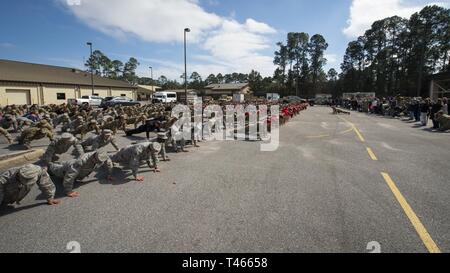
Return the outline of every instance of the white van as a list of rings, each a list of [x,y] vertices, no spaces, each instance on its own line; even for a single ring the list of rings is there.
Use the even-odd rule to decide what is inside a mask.
[[[177,93],[175,92],[156,92],[153,96],[153,103],[170,103],[177,102]]]

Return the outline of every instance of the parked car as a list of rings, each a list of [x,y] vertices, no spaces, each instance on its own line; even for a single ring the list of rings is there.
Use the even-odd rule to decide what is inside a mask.
[[[175,92],[156,92],[153,97],[152,103],[170,103],[177,102],[177,93]]]
[[[69,99],[68,102],[69,104],[82,106],[83,105],[96,106],[100,106],[103,100],[103,98],[96,96],[83,96],[79,99]]]
[[[140,102],[138,102],[134,100],[127,97],[121,96],[123,97],[107,97],[105,98],[100,106],[100,107],[105,108],[109,107],[113,107],[117,105],[124,106],[130,106],[141,105]]]

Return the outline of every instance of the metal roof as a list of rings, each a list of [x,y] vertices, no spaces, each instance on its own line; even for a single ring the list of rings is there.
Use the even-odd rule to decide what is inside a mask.
[[[88,72],[73,68],[62,67],[13,61],[0,59],[0,81],[15,82],[38,83],[72,85],[91,86],[91,74]],[[115,80],[94,75],[94,85],[102,87],[129,88],[137,88],[124,81]]]
[[[230,83],[228,84],[212,84],[205,87],[208,89],[210,89],[214,91],[227,90],[240,90],[248,86],[250,84],[246,83]]]

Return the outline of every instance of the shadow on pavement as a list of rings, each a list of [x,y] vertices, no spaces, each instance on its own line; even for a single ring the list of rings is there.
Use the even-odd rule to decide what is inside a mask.
[[[31,209],[42,206],[47,205],[46,201],[45,203],[41,203],[29,205],[17,208],[14,207],[10,205],[4,206],[0,206],[0,217],[5,216],[10,214],[19,212],[25,210]]]

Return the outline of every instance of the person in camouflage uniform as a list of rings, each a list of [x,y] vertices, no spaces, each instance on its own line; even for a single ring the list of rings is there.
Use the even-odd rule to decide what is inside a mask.
[[[77,116],[76,119],[67,124],[63,126],[62,131],[63,132],[72,131],[81,126],[84,124],[84,120],[82,116]]]
[[[53,133],[53,129],[51,125],[45,120],[43,120],[36,125],[36,127],[32,127],[25,130],[22,133],[17,139],[18,143],[25,146],[27,149],[31,149],[31,145],[30,145],[33,140],[39,140],[43,138],[48,137],[50,141],[53,141],[54,136]]]
[[[126,119],[127,125],[134,125],[135,130],[136,129],[138,128],[138,124],[141,123],[143,126],[148,118],[145,114],[139,114],[141,115],[131,117]]]
[[[82,180],[89,176],[90,174],[99,169],[103,166],[106,166],[108,171],[108,175],[107,179],[112,182],[112,178],[111,174],[113,165],[109,157],[105,153],[97,152],[91,152],[85,154],[78,159],[67,161],[63,163],[50,163],[49,168],[49,174],[54,177],[58,178],[63,179],[63,185],[65,194],[69,197],[75,198],[81,195],[77,192],[73,191],[74,183]]]
[[[0,127],[1,127],[7,130],[7,129],[11,129],[9,128],[13,127],[15,133],[16,132],[18,131],[18,125],[16,119],[13,115],[9,114],[6,114],[0,121]]]
[[[81,143],[82,146],[85,151],[95,151],[106,146],[110,144],[118,151],[120,150],[115,139],[111,130],[104,130],[100,135],[96,136],[91,136]]]
[[[85,135],[94,130],[97,135],[100,134],[100,128],[96,120],[91,120],[89,123],[81,125],[73,130],[72,133],[75,136],[80,135],[80,139],[83,140]]]
[[[130,168],[134,177],[136,181],[144,182],[144,177],[138,175],[138,171],[142,161],[146,161],[149,168],[154,169],[155,173],[160,171],[157,165],[157,156],[161,150],[161,145],[157,142],[148,142],[126,147],[122,149],[118,153],[111,157],[112,162],[115,163],[120,164],[121,166]]]
[[[0,128],[0,135],[2,135],[7,139],[9,144],[12,144],[13,140],[12,137],[7,130],[1,127]]]
[[[54,118],[53,120],[53,124],[55,128],[60,125],[67,126],[68,126],[70,122],[70,118],[67,112],[63,114],[59,115]]]
[[[161,151],[160,153],[163,161],[170,161],[169,157],[167,155],[166,148],[167,144],[168,146],[169,140],[167,133],[158,133],[157,136],[156,140],[152,141],[155,142],[155,141],[158,142],[161,146]]]
[[[46,114],[44,115],[42,120],[46,120],[52,127],[53,129],[54,127],[53,120],[50,115],[51,114]]]
[[[83,146],[79,143],[78,139],[73,136],[73,135],[68,133],[64,133],[61,137],[57,138],[49,144],[45,154],[43,155],[42,159],[46,164],[57,161],[58,159],[57,155],[60,155],[68,152],[71,147],[74,147],[77,156],[81,157],[84,153]]]
[[[179,153],[181,149],[181,151],[187,153],[185,152],[189,152],[185,149],[186,144],[186,140],[182,131],[176,126],[172,126],[170,132],[169,143],[171,143],[173,148],[174,152]]]
[[[19,168],[12,168],[0,174],[0,205],[19,204],[31,190],[34,185],[37,184],[44,195],[49,205],[55,205],[60,203],[60,201],[54,199],[56,188],[45,169],[38,166],[29,164]]]
[[[115,120],[110,122],[106,122],[102,127],[102,128],[100,129],[105,130],[107,129],[112,131],[115,136],[120,128],[120,130],[126,131],[126,121],[124,116],[120,116],[115,119]]]

